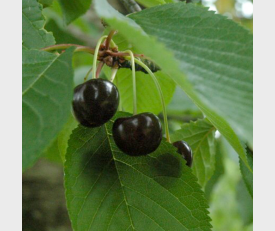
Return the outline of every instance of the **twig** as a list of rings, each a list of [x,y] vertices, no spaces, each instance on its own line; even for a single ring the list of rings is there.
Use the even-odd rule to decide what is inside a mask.
[[[133,0],[120,0],[121,4],[122,3],[129,13],[131,13],[138,12],[142,10],[140,6]]]
[[[110,41],[111,43],[112,38],[116,33],[116,31],[115,30],[111,30],[109,33],[107,38],[105,42],[105,49],[108,50],[110,46]]]
[[[94,54],[94,51],[96,51],[92,48],[85,46],[74,44],[56,44],[58,45],[54,45],[43,48],[40,50],[48,51],[59,50],[61,50],[59,49],[64,50],[68,48],[73,46],[77,48],[76,49],[75,51],[85,51],[89,53]]]

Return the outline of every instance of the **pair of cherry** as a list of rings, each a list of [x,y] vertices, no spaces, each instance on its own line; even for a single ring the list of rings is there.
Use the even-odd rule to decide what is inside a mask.
[[[119,93],[117,87],[110,81],[97,78],[99,79],[92,79],[84,83],[77,86],[74,90],[73,107],[74,115],[81,125],[92,128],[100,126],[109,121],[116,113],[119,103]],[[116,144],[120,150],[129,155],[134,156],[146,155],[156,150],[160,144],[162,139],[162,127],[159,118],[154,114],[146,112],[147,113],[141,113],[130,117],[118,118],[113,125],[113,137]],[[178,141],[172,144],[178,148],[178,152],[186,159],[188,167],[192,165],[192,152],[189,146],[183,141]]]

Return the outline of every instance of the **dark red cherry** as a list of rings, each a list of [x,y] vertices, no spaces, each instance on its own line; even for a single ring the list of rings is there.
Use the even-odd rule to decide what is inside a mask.
[[[119,118],[114,122],[113,127],[113,137],[116,144],[120,150],[129,155],[134,156],[146,155],[156,150],[160,144],[162,139],[162,128],[161,123],[158,117],[151,113],[142,113],[129,117]]]
[[[79,123],[87,127],[97,127],[102,125],[108,121],[113,117],[117,110],[119,103],[119,93],[117,88],[114,84],[107,80],[101,79],[91,79],[86,82],[75,87],[74,91],[73,104],[73,108],[74,114]]]
[[[190,147],[185,141],[177,141],[172,144],[178,149],[178,153],[181,154],[186,161],[186,165],[190,167],[192,166],[193,157],[191,148]]]

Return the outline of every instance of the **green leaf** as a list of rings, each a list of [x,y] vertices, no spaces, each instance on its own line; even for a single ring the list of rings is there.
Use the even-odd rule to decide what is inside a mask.
[[[52,32],[55,38],[57,44],[68,43],[76,44],[81,45],[83,45],[83,42],[80,40],[74,37],[65,30],[59,26],[59,24],[54,19],[50,19],[45,26],[45,29]]]
[[[54,0],[39,0],[37,1],[43,5],[43,7],[47,7],[52,5],[53,1]]]
[[[73,130],[77,127],[78,123],[73,116],[71,114],[67,122],[60,132],[55,140],[47,149],[43,155],[45,158],[51,161],[56,162],[63,164],[65,161],[65,155],[67,151],[68,143],[68,141]]]
[[[244,227],[240,214],[238,210],[238,203],[236,199],[237,191],[237,186],[241,176],[240,175],[239,167],[236,161],[232,159],[231,152],[232,152],[232,148],[224,142],[226,140],[222,139],[222,145],[225,152],[224,158],[224,162],[225,172],[219,181],[213,192],[211,196],[210,211],[212,221],[211,223],[213,226],[213,230],[218,231],[252,231],[252,227]],[[233,156],[234,159],[237,159],[236,156]]]
[[[137,113],[146,112],[151,112],[157,114],[162,112],[161,102],[159,97],[158,92],[150,75],[146,74],[142,72],[136,72],[137,99]],[[133,112],[133,100],[132,71],[129,69],[119,69],[116,78],[115,82],[119,90],[121,103],[124,110],[128,112]],[[155,75],[162,89],[163,94],[166,105],[170,102],[173,96],[175,89],[175,84],[173,80],[166,75],[161,72],[156,72]],[[110,68],[104,68],[106,76],[110,76]]]
[[[47,149],[43,154],[43,158],[44,157],[48,160],[59,164],[63,164],[60,154],[58,146],[58,140],[56,139]]]
[[[77,127],[78,123],[74,117],[75,116],[71,115],[70,116],[67,122],[59,134],[57,140],[57,144],[60,156],[63,162],[65,162],[65,157],[67,150],[68,146],[68,142],[73,130]]]
[[[71,64],[73,49],[69,49],[61,55],[57,55],[42,51],[30,50],[23,50],[23,63],[22,98],[23,136],[23,170],[30,166],[40,157],[43,152],[55,138],[66,122],[70,113],[72,96],[73,80],[73,74]]]
[[[44,27],[45,22],[44,18],[42,14],[42,6],[35,0],[23,0],[22,5],[22,44],[23,48],[30,49],[38,49],[55,44],[55,41],[53,36],[52,33],[48,33],[43,27]]]
[[[195,91],[207,106],[219,114],[227,120],[241,138],[252,143],[253,99],[253,39],[251,34],[246,30],[234,22],[223,17],[202,7],[197,7],[192,4],[170,4],[145,10],[130,16],[133,19],[141,26],[144,31],[150,35],[155,36],[158,40],[166,45],[175,54],[175,58],[180,62],[180,68],[187,75],[188,79],[194,87]],[[178,76],[175,76],[175,81],[179,83]]]
[[[176,89],[172,99],[167,108],[168,114],[171,115],[171,114],[176,115],[182,116],[187,115],[201,116],[201,112],[199,109],[191,100],[180,87],[176,87]]]
[[[118,30],[129,43],[149,57],[159,65],[165,73],[169,74],[203,112],[210,121],[231,144],[249,168],[246,158],[244,147],[235,133],[232,128],[236,129],[236,132],[247,140],[252,144],[252,125],[251,121],[252,111],[252,79],[250,75],[251,63],[251,36],[247,31],[236,24],[219,15],[207,11],[207,9],[190,4],[179,3],[175,4],[168,4],[161,6],[150,8],[138,13],[129,15],[143,26],[143,29],[134,21],[120,14],[109,5],[106,0],[95,0],[95,8],[99,16],[103,18],[111,27]],[[232,70],[236,75],[228,78],[228,73],[232,74]],[[234,67],[236,59],[240,68]],[[155,36],[153,37],[148,35],[149,33]],[[244,56],[245,62],[244,64],[242,56]],[[197,61],[194,67],[194,59]],[[244,105],[241,105],[243,101],[246,101]],[[226,60],[226,65],[222,63]],[[242,69],[247,67],[247,71]],[[216,57],[221,58],[217,61]],[[188,78],[183,74],[187,74]]]
[[[243,221],[244,225],[248,225],[252,223],[253,221],[253,200],[250,195],[243,180],[241,179],[238,184],[237,187],[237,193],[236,198],[237,196],[238,207],[241,217]]]
[[[241,159],[239,160],[240,164],[240,168],[243,178],[244,181],[248,191],[253,199],[253,175],[247,168]],[[247,159],[250,167],[253,169],[253,153],[248,147],[247,149]]]
[[[215,159],[215,169],[214,173],[210,179],[207,183],[205,187],[205,195],[208,200],[209,201],[214,188],[217,184],[219,181],[221,177],[225,172],[224,163],[223,158],[224,160],[224,149],[222,146],[221,138],[217,140]]]
[[[64,17],[66,24],[68,24],[70,23],[85,13],[89,8],[91,4],[92,0],[69,0],[71,1],[65,0],[58,0],[60,5],[61,6]]]
[[[156,114],[160,113],[162,110],[161,102],[159,98],[158,92],[150,75],[139,71],[136,72],[137,90],[137,113],[146,112],[152,112]],[[117,73],[115,83],[119,88],[121,104],[123,110],[132,113],[133,111],[133,101],[132,78],[132,71],[129,69],[119,69]],[[159,72],[154,73],[161,87],[166,105],[169,104],[174,94],[176,86],[174,81],[168,76],[161,71],[157,71]],[[118,46],[120,50],[126,50],[130,49],[134,52],[140,53],[126,41],[119,33],[112,38]],[[108,67],[104,67],[104,72],[107,77],[111,75],[111,69]],[[106,29],[104,34],[108,34],[110,29]]]
[[[209,179],[211,178],[214,172],[215,162],[215,153],[216,149],[215,144],[216,144],[215,135],[215,127],[211,124],[205,120],[197,120],[199,121],[187,123],[183,125],[182,128],[171,135],[172,142],[183,140],[187,142],[190,146],[192,150],[193,154],[193,163],[192,168],[193,172],[196,176],[201,186],[204,188]]]
[[[157,88],[156,88],[152,79],[149,75],[141,72],[136,72],[137,96],[137,113],[146,112],[151,112],[157,114],[162,112],[162,108],[160,99],[158,93]],[[119,70],[118,77],[118,84],[122,102],[122,106],[125,111],[129,112],[133,112],[133,102],[132,79],[132,71],[127,69],[127,70]],[[172,80],[166,75],[161,72],[157,72],[155,75],[161,87],[164,96],[164,100],[166,105],[170,102],[173,96],[175,89],[175,84],[173,80]]]
[[[116,146],[113,140],[112,133],[113,121],[118,117],[130,115],[126,113],[119,112],[112,120],[99,128],[91,129],[80,126],[74,130],[69,141],[69,147],[66,155],[65,170],[65,182],[67,205],[73,229],[78,231],[91,230],[101,231],[106,230],[200,230],[210,230],[211,226],[209,220],[206,201],[196,179],[192,174],[190,169],[185,165],[184,161],[173,146],[163,140],[159,148],[148,156],[132,157],[121,152]]]
[[[64,16],[60,5],[58,1],[54,1],[50,7],[43,9],[43,13],[47,19],[47,23],[45,27],[48,30],[53,32],[57,44],[62,42],[63,44],[65,39],[69,39],[69,41],[65,41],[65,43],[70,43],[74,39],[76,44],[93,46],[97,41],[97,39],[101,36],[102,32],[102,28],[98,28],[98,20],[93,21],[88,17],[80,17],[73,22],[68,27],[64,22]],[[53,20],[54,24],[50,21]]]

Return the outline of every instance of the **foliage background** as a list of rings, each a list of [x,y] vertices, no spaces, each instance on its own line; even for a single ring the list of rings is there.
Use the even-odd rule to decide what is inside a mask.
[[[242,180],[241,173],[239,170],[239,161],[238,156],[223,137],[217,132],[215,137],[219,137],[217,152],[221,153],[221,159],[216,161],[220,163],[222,167],[217,169],[211,180],[212,185],[208,185],[205,190],[210,202],[210,212],[214,231],[245,231],[252,230],[252,223],[253,219],[251,211],[252,205],[252,201],[245,201],[247,191]],[[24,230],[36,230],[36,226],[43,220],[44,226],[50,226],[44,230],[67,230],[70,225],[65,207],[65,202],[62,198],[59,202],[54,203],[53,199],[56,195],[63,196],[63,183],[61,160],[55,155],[51,155],[55,147],[54,145],[44,154],[45,158],[26,172],[23,176],[23,224]],[[46,24],[45,29],[53,32],[57,44],[60,43],[73,43],[94,46],[97,40],[103,32],[103,28],[99,19],[94,12],[92,7],[84,16],[79,18],[67,27],[64,23],[59,4],[55,1],[50,1],[41,0],[45,7],[42,11],[46,18]],[[197,3],[207,6],[221,14],[223,14],[236,21],[248,29],[252,31],[253,25],[253,17],[247,9],[251,6],[252,2],[244,0],[210,0]],[[189,100],[183,91],[177,88],[173,99],[168,107],[170,128],[173,132],[180,128],[182,124],[202,117],[202,115],[195,105]],[[75,72],[74,83],[75,85],[81,82],[85,74],[89,69],[92,62],[92,56],[82,53],[74,54],[73,65]],[[38,192],[38,188],[42,186],[38,182],[44,179],[46,174],[48,186],[44,188],[44,192]],[[123,13],[127,13],[123,6],[116,1],[110,1],[113,5]],[[50,174],[46,170],[44,176],[38,173],[46,167],[54,169]],[[50,188],[56,188],[55,194],[44,193]],[[54,212],[55,216],[49,216],[51,208]],[[37,174],[30,172],[36,169]],[[179,108],[177,105],[185,105]],[[35,202],[30,204],[30,200]]]

